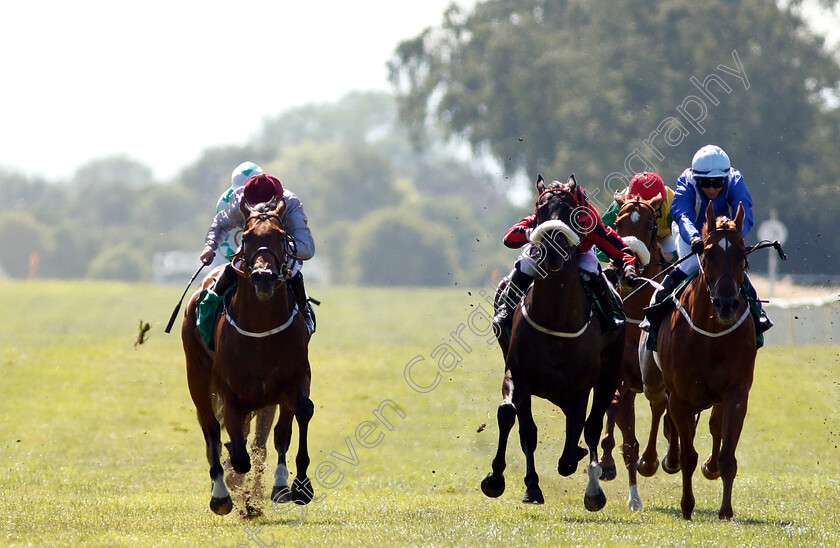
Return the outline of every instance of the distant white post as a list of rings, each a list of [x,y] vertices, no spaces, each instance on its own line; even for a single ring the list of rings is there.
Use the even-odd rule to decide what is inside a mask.
[[[758,231],[758,235],[759,239],[763,240],[778,241],[781,245],[785,242],[788,232],[784,224],[777,220],[777,209],[770,209],[770,219],[760,224]],[[769,291],[769,298],[774,297],[774,288],[776,280],[778,264],[777,265],[778,256],[774,249],[770,254],[768,263]]]

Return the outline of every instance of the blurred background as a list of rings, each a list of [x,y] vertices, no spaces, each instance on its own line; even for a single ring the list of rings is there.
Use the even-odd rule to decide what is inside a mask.
[[[573,171],[602,211],[634,171],[656,170],[671,187],[701,145],[714,142],[724,148],[744,176],[755,203],[756,227],[774,214],[787,228],[788,261],[779,264],[779,276],[800,283],[835,284],[840,264],[840,94],[839,1],[562,1],[519,0],[315,3],[245,1],[234,6],[210,2],[82,2],[47,1],[0,7],[7,28],[0,38],[0,68],[4,76],[0,129],[0,276],[15,278],[110,279],[183,283],[195,268],[219,195],[228,188],[231,169],[244,160],[256,161],[302,199],[316,242],[317,256],[305,269],[310,279],[321,284],[482,286],[509,269],[516,255],[500,243],[505,229],[531,211],[535,176],[564,180]],[[750,258],[753,272],[766,272],[768,252]],[[755,228],[747,243],[758,241]]]

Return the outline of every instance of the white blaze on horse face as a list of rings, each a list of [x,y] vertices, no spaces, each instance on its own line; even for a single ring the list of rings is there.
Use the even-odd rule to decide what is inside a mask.
[[[728,238],[721,238],[723,239],[719,240],[718,245],[725,251],[727,251],[729,245]]]
[[[217,476],[212,482],[212,489],[211,494],[213,498],[218,499],[223,499],[230,496],[230,493],[227,488],[224,481],[224,474],[222,473]]]
[[[641,219],[639,212],[635,211],[633,211],[630,216],[631,222],[636,223]]]

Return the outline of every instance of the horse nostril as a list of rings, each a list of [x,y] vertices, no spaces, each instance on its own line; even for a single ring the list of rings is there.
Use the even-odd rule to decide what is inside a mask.
[[[720,308],[722,305],[721,299],[719,298],[714,298],[712,302],[713,302],[713,306],[716,308]]]

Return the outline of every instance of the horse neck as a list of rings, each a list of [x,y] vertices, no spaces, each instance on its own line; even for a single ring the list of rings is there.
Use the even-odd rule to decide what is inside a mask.
[[[706,280],[704,275],[701,270],[688,286],[680,299],[680,303],[684,306],[695,325],[709,327],[711,323],[716,321],[716,314]]]
[[[528,314],[539,324],[554,330],[579,329],[581,322],[581,317],[585,315],[588,306],[588,302],[581,282],[577,258],[573,257],[566,263],[560,271],[549,273],[545,276],[537,275],[534,280],[530,302],[526,301],[528,308]]]
[[[234,318],[238,325],[246,330],[258,332],[264,330],[272,329],[286,321],[291,313],[289,296],[287,287],[285,283],[280,283],[276,288],[271,298],[266,301],[260,301],[257,297],[250,281],[245,278],[240,278],[232,303],[232,310]]]

